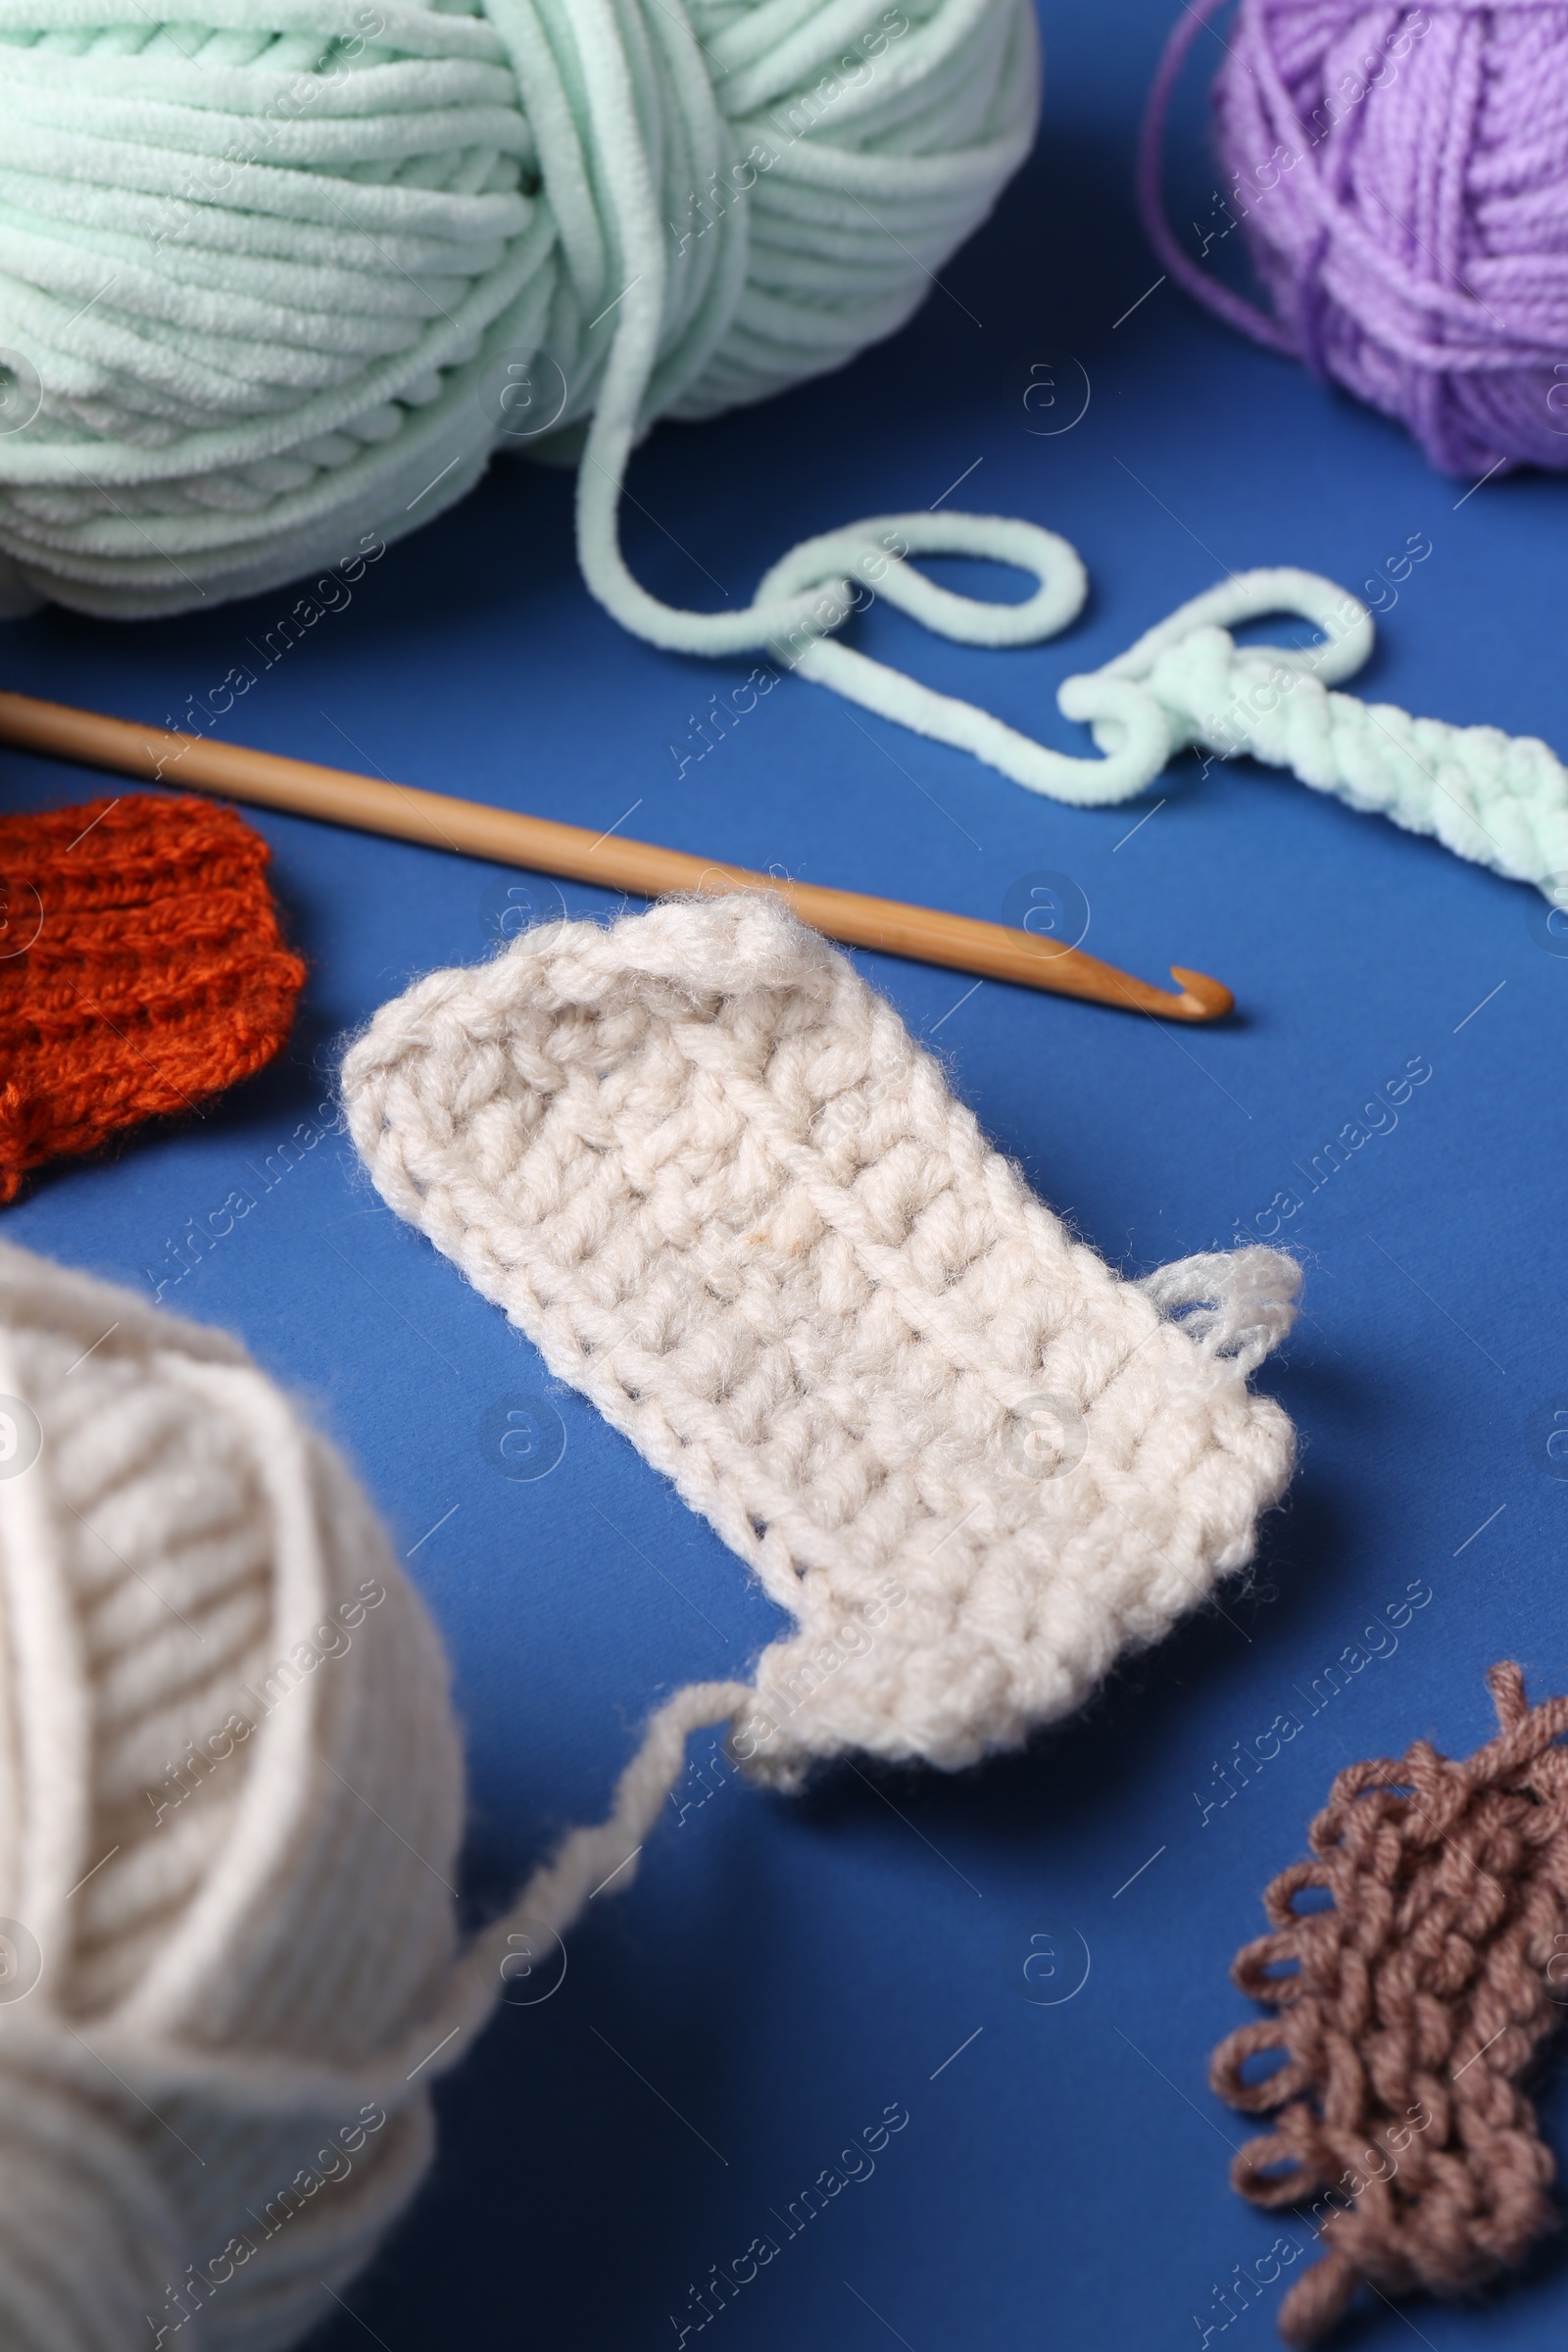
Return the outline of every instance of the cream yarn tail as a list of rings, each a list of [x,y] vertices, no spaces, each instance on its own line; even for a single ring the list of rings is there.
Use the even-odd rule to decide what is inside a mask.
[[[172,2343],[209,2352],[270,2352],[314,2328],[418,2183],[431,2152],[430,2082],[466,2054],[518,1959],[566,1928],[589,1891],[640,1845],[680,1771],[686,1730],[732,1713],[744,1690],[688,1690],[657,1716],[608,1824],[570,1838],[511,1913],[459,1956],[452,1892],[463,1815],[463,1766],[440,1643],[361,1494],[338,1461],[233,1342],[153,1310],[135,1297],[0,1245],[0,2338],[9,2352],[119,2352]]]
[[[1026,1189],[891,1009],[839,955],[765,897],[669,903],[605,929],[574,922],[525,934],[492,962],[434,973],[383,1007],[344,1061],[343,1085],[352,1134],[378,1190],[533,1340],[554,1374],[585,1393],[756,1572],[798,1629],[765,1649],[735,1732],[735,1751],[758,1779],[793,1786],[815,1760],[849,1750],[961,1767],[1077,1706],[1126,1646],[1152,1642],[1252,1553],[1257,1514],[1280,1497],[1293,1464],[1293,1431],[1278,1404],[1249,1393],[1248,1375],[1291,1325],[1299,1270],[1261,1247],[1185,1260],[1137,1285],[1120,1279]]]

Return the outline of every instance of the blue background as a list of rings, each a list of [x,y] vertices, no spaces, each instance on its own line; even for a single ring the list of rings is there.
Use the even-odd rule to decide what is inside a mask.
[[[1225,1028],[1183,1032],[1054,1000],[875,956],[859,959],[1043,1194],[1127,1273],[1230,1240],[1411,1056],[1433,1076],[1285,1229],[1306,1263],[1306,1318],[1263,1378],[1299,1425],[1301,1468],[1249,1579],[1024,1753],[962,1776],[835,1774],[796,1802],[752,1793],[699,1738],[691,1777],[629,1894],[596,1903],[553,2000],[505,2012],[441,2100],[443,2154],[414,2216],[317,2340],[320,2352],[551,2342],[625,2352],[674,2345],[691,2283],[739,2254],[892,2101],[907,2128],[713,2323],[733,2352],[1034,2343],[1152,2347],[1198,2342],[1216,2288],[1278,2233],[1226,2185],[1243,2126],[1204,2087],[1210,2046],[1250,2012],[1226,1969],[1342,1763],[1427,1736],[1461,1753],[1488,1734],[1487,1665],[1515,1655],[1542,1695],[1568,1679],[1561,1532],[1568,1492],[1548,1474],[1543,1432],[1564,1402],[1561,1043],[1568,966],[1531,934],[1535,896],[1253,766],[1180,763],[1134,808],[1078,814],[791,681],[680,775],[690,717],[751,666],[683,663],[626,638],[576,576],[566,475],[509,462],[459,510],[394,549],[223,722],[242,741],[823,880],[993,917],[1020,875],[1054,868],[1088,895],[1093,951],[1155,978],[1173,958],[1224,977],[1244,1010]],[[1046,1],[1049,99],[1037,155],[907,331],[844,373],[744,416],[658,433],[636,461],[625,538],[639,575],[674,600],[738,599],[796,537],[869,512],[951,503],[1043,519],[1084,551],[1096,593],[1067,639],[1022,654],[952,648],[878,609],[858,641],[1069,749],[1054,689],[1231,568],[1292,562],[1356,586],[1418,532],[1434,547],[1389,612],[1366,690],[1418,711],[1568,742],[1560,598],[1568,486],[1545,477],[1451,484],[1400,433],[1194,310],[1157,277],[1128,194],[1137,114],[1171,9],[1164,0]],[[471,1894],[495,1901],[569,1823],[598,1815],[648,1708],[684,1680],[740,1671],[779,1621],[715,1537],[372,1195],[339,1135],[303,1155],[167,1300],[237,1331],[337,1437],[375,1494],[451,1644],[472,1773]],[[10,1238],[134,1284],[329,1097],[342,1038],[416,974],[485,952],[481,903],[497,869],[282,818],[258,817],[311,979],[290,1052],[202,1120],[39,1179],[4,1221]],[[160,721],[216,684],[292,601],[284,595],[136,628],[47,613],[3,632],[7,678],[30,691]],[[1568,2270],[1553,2251],[1484,2311],[1372,2308],[1347,2344],[1558,2345],[1568,2317]],[[1433,1599],[1223,1810],[1213,1772],[1417,1580]],[[480,1451],[484,1418],[507,1396],[550,1394],[566,1441],[549,1477],[509,1481]],[[1177,220],[1214,217],[1196,66],[1170,164]],[[100,780],[5,753],[5,808],[87,799]],[[1042,435],[1019,391],[1036,361],[1092,398],[1073,429]],[[1023,1966],[1049,1936],[1092,1964],[1075,1998],[1036,2004]],[[1268,2343],[1277,2285],[1238,2318],[1228,2341]],[[1543,2124],[1563,2151],[1568,2095],[1548,2075]],[[606,917],[610,897],[565,885],[571,912]]]

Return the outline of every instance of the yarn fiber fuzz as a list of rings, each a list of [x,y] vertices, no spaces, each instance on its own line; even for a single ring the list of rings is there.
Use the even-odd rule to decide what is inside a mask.
[[[1238,1954],[1236,1983],[1276,2015],[1237,2029],[1213,2055],[1211,2084],[1231,2105],[1274,2120],[1237,2154],[1230,2177],[1238,2192],[1264,2209],[1313,2203],[1325,2253],[1287,2294],[1278,2323],[1287,2344],[1304,2347],[1329,2329],[1366,2282],[1384,2295],[1467,2296],[1522,2262],[1534,2241],[1562,2221],[1548,2190],[1556,2169],[1522,2082],[1543,2041],[1562,2025],[1568,1979],[1568,1696],[1529,1706],[1519,1666],[1500,1663],[1488,1675],[1500,1732],[1467,1759],[1448,1759],[1420,1740],[1399,1760],[1374,1759],[1344,1770],[1310,1832],[1312,1858],[1281,1873],[1264,1895],[1271,1931]],[[1251,2061],[1283,2050],[1284,2062],[1269,2074],[1243,2073]],[[1327,1892],[1333,1907],[1297,1907],[1305,1891]]]
[[[14,1199],[26,1172],[56,1157],[90,1152],[117,1132],[158,1115],[177,1115],[266,1065],[286,1041],[307,967],[284,947],[266,874],[270,853],[264,839],[230,810],[196,800],[124,795],[74,807],[0,818],[0,1202]]]
[[[1568,467],[1568,5],[1434,0],[1414,9],[1368,5],[1368,0],[1243,0],[1214,89],[1228,204],[1237,212],[1276,312],[1272,320],[1209,277],[1165,224],[1156,184],[1160,124],[1176,70],[1200,26],[1224,2],[1205,0],[1175,30],[1152,101],[1143,178],[1146,220],[1179,280],[1227,318],[1407,424],[1434,465],[1457,474],[1478,475],[1510,464]]]
[[[656,1712],[604,1823],[571,1834],[505,1914],[459,1951],[454,1901],[465,1782],[445,1657],[423,1607],[349,1472],[233,1340],[153,1309],[132,1294],[0,1244],[0,2338],[9,2352],[124,2352],[173,2341],[215,2352],[274,2352],[317,2328],[417,2186],[432,2152],[431,2084],[469,2050],[525,1950],[542,1961],[607,1877],[625,1886],[683,1764],[688,1731],[725,1718],[745,1694],[736,1685],[696,1686]]]
[[[1292,1323],[1298,1268],[1261,1247],[1182,1261],[1138,1284],[1121,1280],[1031,1194],[949,1091],[940,1068],[847,960],[764,895],[669,903],[605,929],[578,921],[526,933],[489,963],[434,973],[380,1009],[342,1068],[348,1125],[375,1185],[714,1526],[798,1628],[764,1650],[734,1740],[753,1776],[789,1787],[817,1760],[848,1751],[961,1767],[1077,1706],[1126,1646],[1152,1642],[1252,1554],[1257,1515],[1281,1495],[1293,1462],[1293,1431],[1278,1404],[1249,1392],[1248,1375]]]

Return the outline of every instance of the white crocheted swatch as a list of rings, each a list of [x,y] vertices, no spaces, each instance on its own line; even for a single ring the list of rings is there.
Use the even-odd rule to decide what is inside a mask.
[[[733,1746],[755,1777],[791,1786],[818,1759],[849,1750],[961,1767],[1077,1706],[1125,1647],[1152,1642],[1253,1552],[1256,1516],[1280,1497],[1293,1465],[1294,1431],[1278,1404],[1249,1392],[1248,1375],[1292,1325],[1298,1267],[1262,1247],[1184,1260],[1138,1284],[1122,1280],[1037,1200],[948,1090],[941,1069],[845,957],[761,895],[668,903],[605,929],[580,921],[526,933],[491,962],[430,974],[381,1009],[343,1064],[350,1129],[377,1189],[531,1339],[554,1374],[588,1396],[754,1570],[799,1630],[765,1649]]]

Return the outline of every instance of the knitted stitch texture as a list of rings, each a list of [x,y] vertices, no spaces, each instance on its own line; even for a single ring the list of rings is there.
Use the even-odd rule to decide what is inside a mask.
[[[1278,1404],[1249,1393],[1247,1377],[1292,1323],[1298,1268],[1260,1247],[1173,1264],[1139,1285],[1121,1280],[1034,1198],[947,1089],[939,1066],[843,957],[762,895],[668,904],[606,929],[574,922],[525,934],[490,963],[433,973],[381,1009],[343,1064],[349,1126],[377,1189],[536,1344],[553,1373],[587,1395],[740,1555],[799,1626],[760,1658],[755,1706],[737,1722],[735,1752],[759,1779],[793,1786],[815,1760],[848,1750],[961,1767],[1077,1706],[1126,1646],[1151,1642],[1252,1553],[1257,1514],[1280,1497],[1293,1462],[1293,1431]]]
[[[179,1112],[260,1069],[287,1038],[306,966],[283,948],[265,871],[270,854],[263,839],[231,811],[195,800],[134,795],[0,820],[0,1201],[14,1199],[25,1173],[54,1157],[90,1152],[115,1132],[156,1115]]]
[[[1561,2024],[1568,1992],[1568,1696],[1529,1707],[1520,1667],[1501,1663],[1488,1677],[1502,1730],[1467,1760],[1449,1760],[1421,1740],[1400,1760],[1373,1759],[1342,1771],[1309,1835],[1313,1857],[1283,1872],[1264,1896],[1272,1932],[1244,1947],[1233,1968],[1237,1984],[1278,2014],[1236,2030],[1213,2055],[1211,2084],[1234,2107],[1274,2117],[1273,2129],[1243,2147],[1231,2171],[1235,2188],[1266,2209],[1321,2199],[1327,2253],[1285,2297],[1278,2326],[1287,2344],[1306,2346],[1332,2326],[1365,2280],[1384,2294],[1467,2294],[1522,2260],[1533,2240],[1561,2222],[1547,2191],[1555,2169],[1520,2082],[1543,2039]],[[1283,2049],[1286,2062],[1262,2079],[1243,2075],[1249,2060]],[[1304,1889],[1328,1892],[1333,1908],[1298,1910]]]

